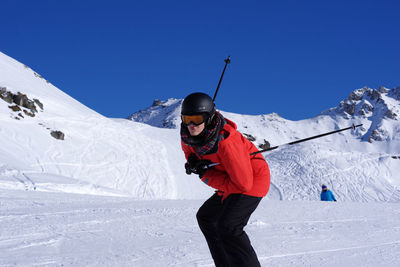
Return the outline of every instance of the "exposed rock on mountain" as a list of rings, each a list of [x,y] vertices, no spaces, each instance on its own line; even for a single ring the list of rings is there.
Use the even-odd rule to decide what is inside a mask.
[[[7,91],[7,88],[5,87],[0,87],[0,98],[4,100],[5,101],[10,104],[13,103],[13,94],[11,92]]]
[[[59,131],[51,131],[51,136],[55,138],[56,139],[60,140],[64,140],[65,136],[63,132]]]
[[[370,142],[389,140],[398,138],[398,131],[400,111],[400,87],[389,89],[382,86],[378,89],[373,89],[366,87],[353,91],[348,98],[342,101],[337,107],[330,109],[320,114],[327,115],[336,117],[339,116],[349,120],[358,119],[368,122],[363,124],[369,125],[362,137],[362,140]],[[397,121],[390,124],[391,120]]]
[[[18,112],[22,110],[25,114],[31,117],[35,117],[35,113],[38,113],[38,110],[36,106],[37,104],[42,111],[43,111],[43,105],[38,99],[34,99],[32,100],[28,98],[26,94],[19,92],[17,94],[11,93],[13,92],[8,91],[6,87],[1,87],[0,92],[0,98],[7,102],[7,103],[13,104],[12,103],[16,104],[8,107],[14,112]],[[18,113],[18,117],[14,117],[15,119],[19,119],[19,117],[23,117],[22,113]]]
[[[270,143],[266,140],[264,138],[264,143],[259,145],[260,146],[258,146],[261,150],[268,149],[271,147]]]
[[[256,141],[256,137],[255,137],[250,134],[242,133],[244,137],[245,136],[249,141],[253,142]]]

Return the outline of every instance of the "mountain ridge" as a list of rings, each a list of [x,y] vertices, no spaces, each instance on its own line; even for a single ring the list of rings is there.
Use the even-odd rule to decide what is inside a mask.
[[[266,121],[280,121],[282,124],[293,123],[321,118],[325,116],[333,118],[335,120],[355,122],[364,126],[357,131],[357,136],[362,141],[367,141],[371,143],[375,141],[396,141],[400,139],[400,87],[389,89],[382,86],[378,89],[374,89],[365,87],[352,91],[347,99],[340,102],[337,107],[330,108],[322,112],[315,117],[298,121],[289,121],[274,113],[258,115],[251,115],[237,114],[221,111],[225,115],[233,117],[242,116],[246,118],[258,118],[259,125]],[[152,106],[148,108],[132,114],[128,119],[136,122],[145,123],[152,126],[162,128],[180,128],[180,107],[183,100],[171,98],[165,101],[159,100],[155,100]],[[245,134],[248,127],[245,125],[239,125],[239,129]],[[331,130],[340,128],[338,125]],[[351,126],[352,123],[347,123],[346,126]],[[391,121],[394,125],[389,127]]]

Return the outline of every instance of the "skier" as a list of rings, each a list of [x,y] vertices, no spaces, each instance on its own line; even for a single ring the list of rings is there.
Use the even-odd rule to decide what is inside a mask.
[[[250,156],[252,152],[259,151],[255,146],[238,132],[235,123],[225,118],[215,109],[215,105],[210,96],[203,93],[194,93],[187,96],[182,103],[181,116],[181,145],[187,160],[185,167],[187,174],[196,173],[201,180],[209,186],[215,188],[216,192],[201,206],[196,215],[199,226],[206,240],[216,267],[239,266],[260,266],[257,256],[246,233],[243,229],[262,198],[267,194],[270,184],[270,174],[268,166],[264,158],[261,154]]]
[[[334,194],[329,190],[328,190],[327,186],[323,184],[322,187],[321,197],[321,201],[332,201],[336,202],[336,200]]]

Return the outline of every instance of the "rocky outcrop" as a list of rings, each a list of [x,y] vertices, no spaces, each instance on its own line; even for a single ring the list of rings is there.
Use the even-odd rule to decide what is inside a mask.
[[[264,143],[258,145],[259,148],[263,150],[265,149],[269,149],[271,147],[270,143],[266,140],[264,139],[263,141]],[[245,138],[252,142],[255,142],[257,138],[250,134],[244,133],[242,133]]]
[[[17,105],[11,105],[13,106],[8,106],[12,111],[16,112],[21,111],[21,108]]]
[[[4,100],[5,101],[10,104],[13,103],[13,94],[11,92],[7,91],[8,90],[4,87],[0,87],[0,98]]]
[[[247,139],[252,142],[256,141],[256,138],[250,134],[242,133],[246,138]]]
[[[14,112],[18,112],[23,111],[24,114],[31,117],[34,117],[37,112],[38,114],[38,109],[36,105],[40,108],[41,111],[43,111],[43,104],[37,99],[32,99],[34,100],[29,99],[27,95],[20,92],[16,94],[12,93],[13,92],[8,91],[6,87],[1,87],[0,90],[0,98],[4,100],[6,102],[10,104],[14,104],[16,105],[7,106]],[[13,117],[16,119],[24,118],[25,117],[21,114],[23,113],[18,113],[18,117]]]
[[[42,77],[41,75],[34,71],[28,66],[24,64],[24,67],[28,70],[32,71],[34,76],[38,78],[42,79],[46,81],[46,83],[50,84],[50,82]]]
[[[379,92],[381,93],[385,93],[389,92],[389,89],[385,88],[384,86],[380,86],[378,89]]]
[[[266,140],[264,138],[264,143],[259,145],[259,148],[263,150],[265,149],[269,149],[271,147],[270,143]]]
[[[13,95],[13,101],[16,105],[24,107],[27,109],[31,110],[31,113],[36,113],[38,112],[34,101],[29,99],[26,94],[23,94],[19,92],[18,93],[17,95]]]
[[[65,134],[63,132],[59,131],[51,131],[51,133],[50,133],[52,137],[54,137],[56,139],[60,140],[64,140],[65,136]]]
[[[392,110],[387,110],[385,114],[385,118],[386,117],[390,119],[397,120],[398,118],[398,114]]]
[[[8,106],[12,112],[17,114],[12,116],[15,120],[20,120],[25,118],[25,116],[34,117],[38,110],[43,111],[44,107],[43,103],[39,99],[33,98],[35,99],[30,99],[27,95],[20,92],[16,94],[12,93],[13,92],[8,91],[6,87],[0,87],[0,98],[11,105]],[[41,123],[38,124],[42,126],[49,130],[50,130],[50,135],[54,138],[58,140],[65,140],[65,135],[62,131],[56,130],[52,130]]]
[[[357,101],[361,100],[363,96],[363,92],[362,89],[357,90],[352,92],[351,93],[348,99],[350,100]]]
[[[337,108],[334,108],[324,112],[321,114],[332,114],[341,115],[348,119],[354,118],[356,116],[362,116],[363,118],[367,118],[373,115],[374,110],[380,110],[385,117],[391,119],[398,119],[398,112],[385,102],[384,97],[385,96],[391,97],[400,100],[400,88],[395,88],[390,90],[382,86],[378,90],[365,87],[354,91],[349,95],[348,99],[342,101]]]
[[[33,99],[34,102],[39,106],[42,111],[43,109],[43,104],[37,99]]]
[[[153,102],[152,107],[154,107],[162,105],[163,103],[161,100],[157,99],[156,98]]]
[[[388,96],[392,97],[392,98],[400,101],[400,87],[397,87],[393,89],[388,92]]]
[[[368,142],[372,143],[374,141],[383,141],[387,139],[388,133],[386,130],[377,128],[379,129],[377,129],[373,130],[371,135],[370,136],[368,140]]]
[[[355,111],[355,105],[351,102],[347,102],[347,101],[343,103],[343,108],[346,113],[350,115],[354,115]]]
[[[370,142],[387,140],[392,138],[396,135],[393,131],[393,129],[387,128],[387,120],[391,120],[400,121],[400,87],[389,89],[381,86],[377,89],[374,89],[366,87],[352,91],[348,98],[344,100],[335,108],[333,108],[322,113],[322,115],[340,116],[346,119],[353,120],[366,120],[370,121],[370,127],[364,133],[363,140]]]

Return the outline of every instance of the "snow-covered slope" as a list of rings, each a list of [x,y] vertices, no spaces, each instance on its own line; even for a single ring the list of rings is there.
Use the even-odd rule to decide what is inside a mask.
[[[0,266],[214,266],[207,247],[195,220],[195,212],[204,200],[186,200],[186,198],[203,199],[214,192],[193,175],[187,176],[183,169],[184,160],[179,138],[179,111],[182,100],[155,101],[152,107],[133,116],[131,120],[106,118],[91,110],[62,92],[29,68],[0,52]],[[262,266],[394,266],[400,261],[399,246],[400,156],[399,135],[399,89],[379,89],[380,97],[372,98],[377,90],[365,88],[355,91],[348,100],[314,118],[297,122],[286,120],[275,114],[253,116],[222,112],[237,123],[240,131],[255,139],[255,145],[267,144],[275,145],[363,122],[364,127],[293,146],[287,146],[264,154],[270,166],[272,177],[272,186],[269,194],[252,216],[246,228]],[[338,203],[318,202],[320,183],[326,183],[334,190]],[[275,200],[304,200],[308,201],[273,201]],[[351,202],[381,202],[375,203],[351,203]]]
[[[139,198],[176,198],[201,197],[209,193],[205,186],[198,188],[195,179],[190,179],[182,174],[181,166],[185,163],[181,153],[177,148],[179,136],[176,132],[155,128],[123,119],[112,119],[103,117],[70,97],[52,85],[28,67],[0,53],[0,84],[2,95],[0,102],[0,188],[51,191],[120,195],[127,195]],[[26,102],[35,104],[33,108],[27,108],[12,98],[22,94],[26,95]],[[51,133],[56,131],[63,132],[64,140],[54,139]]]
[[[187,176],[183,170],[184,158],[180,149],[179,130],[179,116],[181,100],[155,101],[151,107],[131,116],[132,120],[106,118],[66,95],[28,67],[0,53],[0,188],[45,191],[56,191],[110,195],[126,195],[141,199],[156,199],[203,198],[214,191],[202,183],[193,175]],[[318,200],[320,184],[325,183],[332,188],[338,199],[357,201],[400,201],[400,160],[396,158],[400,150],[398,113],[399,108],[398,89],[381,89],[375,103],[368,94],[374,95],[376,90],[360,89],[357,97],[345,103],[356,106],[353,114],[345,113],[350,109],[340,107],[329,110],[314,118],[300,121],[289,121],[275,114],[253,116],[222,112],[227,117],[236,122],[241,132],[255,138],[255,145],[269,144],[276,145],[363,122],[364,127],[293,146],[286,147],[264,154],[270,166],[273,182],[268,199],[289,199]],[[359,114],[367,100],[372,107],[371,113]]]

